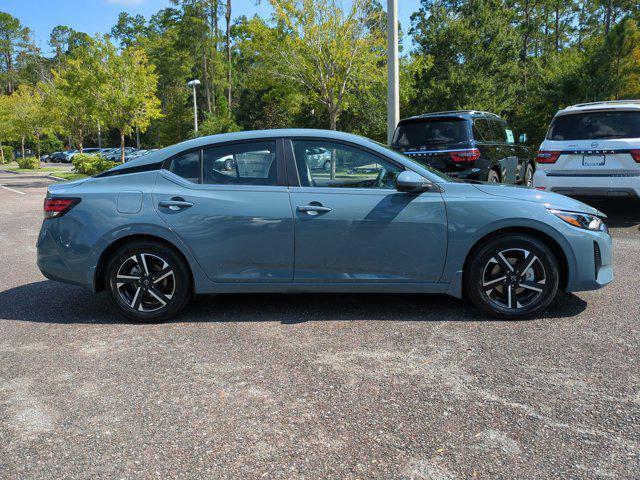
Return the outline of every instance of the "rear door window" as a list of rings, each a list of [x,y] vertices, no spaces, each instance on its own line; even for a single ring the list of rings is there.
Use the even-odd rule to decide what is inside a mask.
[[[276,159],[276,141],[257,141],[219,146],[203,149],[203,183],[207,184],[230,185],[255,185],[274,186],[278,184],[278,167]]]
[[[552,140],[600,140],[620,138],[640,138],[640,112],[630,111],[601,111],[596,112],[562,115],[555,117],[548,132],[547,139]]]
[[[200,179],[200,150],[193,150],[195,151],[186,152],[171,159],[168,169],[171,172],[191,182],[198,183]]]
[[[468,141],[470,134],[467,120],[455,118],[431,118],[407,122],[399,125],[395,132],[393,144],[398,147],[411,147],[459,143]]]
[[[487,119],[483,118],[475,118],[473,126],[474,136],[476,141],[485,142],[493,142],[493,133]]]

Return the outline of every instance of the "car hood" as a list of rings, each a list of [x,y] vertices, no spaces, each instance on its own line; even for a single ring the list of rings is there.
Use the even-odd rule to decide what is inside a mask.
[[[510,198],[544,204],[550,207],[569,211],[585,213],[606,217],[605,215],[594,208],[584,203],[569,197],[555,193],[542,191],[531,188],[520,186],[512,186],[501,184],[473,184],[474,187],[486,194],[502,197]]]

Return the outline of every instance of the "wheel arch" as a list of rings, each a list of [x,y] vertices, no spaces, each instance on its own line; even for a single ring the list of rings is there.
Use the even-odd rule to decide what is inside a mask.
[[[95,292],[103,291],[106,285],[105,277],[108,260],[115,251],[123,245],[135,241],[147,241],[161,244],[173,250],[184,262],[192,282],[192,291],[195,291],[195,280],[193,271],[190,263],[184,253],[174,244],[166,239],[156,235],[144,233],[145,234],[133,234],[120,237],[111,242],[101,253],[97,263],[94,275],[93,287]]]
[[[476,252],[487,242],[497,237],[508,234],[527,234],[541,241],[551,250],[557,261],[559,269],[560,279],[559,288],[564,291],[567,287],[569,280],[569,260],[565,251],[558,241],[547,233],[535,228],[518,226],[516,227],[505,227],[489,232],[476,241],[469,250],[465,258],[462,274],[463,272],[462,286],[466,285],[466,276],[468,273],[468,266]],[[465,290],[463,286],[463,294],[466,295]]]

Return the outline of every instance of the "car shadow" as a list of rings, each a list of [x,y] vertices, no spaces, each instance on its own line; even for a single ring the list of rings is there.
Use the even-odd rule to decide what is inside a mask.
[[[445,321],[490,321],[494,320],[463,301],[443,295],[395,294],[319,294],[233,294],[198,296],[175,321],[182,322],[262,322],[277,321],[283,324],[295,324],[316,321]],[[20,286],[0,292],[0,319],[44,323],[71,324],[105,324],[130,323],[111,311],[105,294],[96,295],[85,289],[51,281],[41,281]],[[586,308],[586,302],[575,295],[561,293],[554,303],[541,318],[566,318],[578,315]]]
[[[601,200],[594,199],[592,200],[586,200],[586,203],[601,211],[607,215],[606,224],[612,228],[628,228],[640,225],[640,201],[632,199],[621,199],[609,200],[611,199]]]

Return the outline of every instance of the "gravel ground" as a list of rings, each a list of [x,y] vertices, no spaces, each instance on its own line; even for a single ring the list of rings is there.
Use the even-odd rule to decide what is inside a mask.
[[[465,304],[444,296],[392,295],[230,295],[199,298],[176,322],[158,325],[124,324],[108,310],[106,300],[82,289],[45,280],[35,265],[35,243],[41,219],[42,200],[48,180],[41,176],[0,174],[0,184],[25,194],[0,188],[0,403],[0,478],[310,478],[400,478],[429,479],[486,478],[640,478],[640,295],[637,290],[640,267],[640,202],[603,203],[596,205],[610,215],[616,263],[616,282],[602,290],[561,296],[542,319],[521,322],[499,322],[486,319]]]

